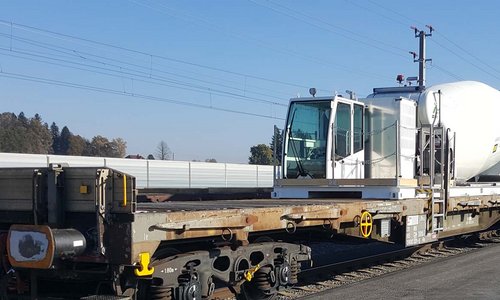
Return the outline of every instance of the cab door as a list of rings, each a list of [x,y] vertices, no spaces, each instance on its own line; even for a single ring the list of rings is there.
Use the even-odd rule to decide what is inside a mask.
[[[332,173],[330,178],[337,179],[341,179],[364,178],[364,140],[363,136],[364,116],[364,106],[361,102],[345,99],[336,99],[334,107],[334,114],[331,128],[332,146],[332,150],[330,159],[332,163]]]

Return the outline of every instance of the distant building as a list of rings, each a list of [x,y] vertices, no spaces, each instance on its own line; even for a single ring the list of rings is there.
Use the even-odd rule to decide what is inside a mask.
[[[144,157],[138,154],[134,155],[128,155],[124,158],[131,159],[144,159]]]

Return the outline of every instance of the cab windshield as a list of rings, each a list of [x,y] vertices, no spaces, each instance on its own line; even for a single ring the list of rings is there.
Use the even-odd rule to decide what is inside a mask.
[[[285,143],[284,170],[285,178],[297,178],[301,177],[312,178],[326,178],[326,149],[331,108],[331,100],[326,100],[322,101],[314,101],[292,102],[287,120]]]

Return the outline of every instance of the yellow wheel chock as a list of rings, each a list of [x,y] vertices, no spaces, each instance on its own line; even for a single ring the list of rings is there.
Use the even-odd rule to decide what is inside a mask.
[[[154,271],[154,267],[149,267],[150,261],[150,254],[147,252],[141,252],[143,253],[139,253],[139,259],[138,268],[135,269],[134,272],[136,276],[140,276],[140,277],[153,275]]]
[[[360,232],[363,237],[367,238],[371,235],[373,224],[373,218],[371,214],[367,211],[363,211],[360,220]]]

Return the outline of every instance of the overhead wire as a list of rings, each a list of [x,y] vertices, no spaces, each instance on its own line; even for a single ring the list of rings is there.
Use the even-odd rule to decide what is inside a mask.
[[[262,7],[267,8],[275,12],[303,22],[317,28],[328,31],[328,32],[339,35],[345,38],[375,49],[405,58],[409,56],[401,54],[407,52],[406,49],[401,48],[367,36],[355,32],[317,17],[318,16],[312,16],[303,12],[296,10],[284,5],[268,0],[265,2],[270,3],[276,6],[284,9],[293,13],[293,14],[285,12],[268,5],[263,4],[255,0],[247,0]],[[388,48],[392,48],[402,52],[395,52],[384,48],[378,45],[383,45]],[[315,21],[326,26],[320,26],[312,21]],[[350,35],[359,36],[362,40],[353,37]],[[296,17],[296,15],[302,16],[303,18]],[[339,30],[344,32],[335,31]],[[337,30],[332,30],[333,28]]]
[[[267,97],[283,100],[285,97],[279,97],[250,90],[251,89],[244,89],[231,86],[224,84],[211,82],[193,77],[166,71],[159,69],[134,64],[120,60],[109,58],[78,50],[50,44],[25,38],[0,33],[0,37],[1,36],[26,43],[34,46],[43,48],[47,49],[68,55],[72,57],[76,56],[86,61],[90,60],[88,56],[96,57],[98,58],[132,66],[146,70],[151,76],[151,72],[168,74],[173,76],[186,78],[192,80],[210,84],[222,86],[226,88],[237,90],[242,92],[246,92]],[[93,61],[101,64],[105,64],[109,65],[109,63],[101,61]],[[65,50],[61,51],[60,49]]]
[[[40,55],[30,54],[29,55],[39,58],[39,59],[34,58],[29,58],[17,55],[10,54],[12,53],[16,53],[24,55],[26,53],[16,50],[7,50],[7,53],[0,53],[0,55],[9,56],[17,58],[26,59],[37,62],[43,63],[47,63],[53,65],[65,67],[69,67],[77,70],[88,71],[99,74],[111,76],[116,77],[122,79],[128,79],[146,83],[170,87],[181,88],[176,86],[163,83],[155,82],[150,80],[146,80],[138,78],[137,77],[149,78],[150,77],[140,76],[135,74],[94,66],[88,66],[102,71],[92,70],[86,69],[81,67],[73,66],[69,66],[61,63],[51,62],[45,61],[40,59],[41,58],[57,61],[63,62],[67,62],[60,59],[56,59]],[[200,92],[209,94],[213,94],[221,96],[228,96],[235,97],[239,99],[247,101],[264,103],[278,106],[287,107],[287,105],[280,103],[254,98],[244,96],[236,94],[232,94],[227,92],[222,92],[216,89],[205,88],[207,89],[201,91],[197,89],[187,86],[181,89],[197,92]],[[107,71],[118,73],[122,75],[113,74],[103,71]],[[123,75],[127,75],[136,76],[136,77],[127,77],[123,77]],[[161,81],[166,81],[157,78],[153,78],[154,80]],[[0,47],[0,51],[5,51],[5,48]],[[74,64],[81,65],[81,64],[73,62],[68,62]]]
[[[2,71],[0,73],[0,77],[2,77],[40,83],[51,85],[67,87],[85,90],[105,93],[130,97],[152,101],[169,103],[199,108],[208,109],[252,116],[273,119],[283,120],[285,119],[274,116],[229,109],[210,105],[206,105],[190,102],[186,102],[167,98],[128,92],[105,88],[88,85],[84,85],[76,83],[64,81],[60,81],[46,78]]]
[[[240,72],[225,69],[206,65],[187,61],[170,57],[163,55],[159,55],[112,44],[75,36],[27,25],[10,22],[0,19],[0,25],[7,26],[13,28],[13,27],[32,32],[44,33],[45,35],[49,35],[65,41],[71,40],[83,42],[98,46],[106,47],[111,49],[124,51],[129,53],[138,54],[148,58],[148,59],[153,58],[177,63],[214,71],[235,75],[278,84],[303,88],[309,88],[309,87],[301,84],[288,82]],[[323,89],[323,91],[328,91],[327,89]]]
[[[479,70],[499,80],[500,80],[500,76],[496,75],[473,62],[466,58],[462,55],[453,50],[439,42],[435,40],[430,40],[434,43],[453,54],[462,60],[470,64]]]
[[[342,36],[349,39],[360,43],[377,49],[400,57],[409,57],[403,54],[388,50],[373,44],[353,38],[347,35],[337,32],[325,27],[320,26],[308,20],[320,21],[321,23],[344,31],[349,33],[387,46],[391,46],[391,45],[375,39],[358,34],[350,30],[345,29],[342,27],[323,20],[320,18],[312,16],[288,7],[284,5],[275,2],[271,0],[267,0],[267,2],[272,3],[277,6],[293,12],[294,13],[305,17],[305,19],[297,17],[293,15],[279,10],[270,6],[265,5],[254,0],[247,0],[256,4],[270,9],[276,12],[306,23],[310,25]],[[461,80],[459,76],[450,71],[449,71],[442,67],[436,65],[435,68],[451,77]],[[407,50],[399,47],[393,46],[392,47],[398,50],[403,51],[407,54]],[[406,24],[398,21],[397,22],[406,26]],[[365,5],[362,7],[366,9]],[[377,5],[379,4],[373,3]],[[394,19],[390,19],[394,21]]]
[[[305,54],[285,48],[280,48],[261,40],[245,35],[221,28],[211,22],[199,17],[183,12],[180,10],[169,7],[161,3],[156,4],[164,9],[161,9],[136,0],[132,0],[132,2],[168,15],[172,17],[179,18],[191,23],[194,21],[205,24],[203,26],[209,26],[213,29],[246,42],[251,41],[259,45],[275,52],[292,56],[316,63],[323,67],[327,65],[333,66],[349,72],[356,73],[362,76],[366,77],[382,79],[386,79],[386,77],[381,75],[354,69],[352,67],[344,65],[320,58]],[[170,13],[166,10],[174,11],[176,13]],[[186,15],[187,17],[182,17],[182,15]]]
[[[455,78],[457,80],[464,80],[464,78],[449,71],[441,67],[437,64],[433,62],[434,63],[430,64],[429,68],[435,68],[444,73],[449,75],[451,77]]]
[[[375,48],[401,57],[407,57],[407,56],[387,50],[377,46],[371,45],[373,44],[363,42],[340,33],[332,31],[327,28],[322,27],[307,20],[312,20],[319,21],[324,24],[343,30],[352,34],[378,42],[384,44],[383,42],[367,37],[357,34],[356,33],[325,21],[319,18],[311,16],[290,8],[276,3],[271,0],[266,1],[272,3],[280,7],[282,7],[307,18],[305,19],[298,18],[292,15],[268,6],[262,4],[254,0],[249,0],[249,1],[261,6],[266,7],[278,13],[283,14],[295,19],[299,20],[316,27],[327,30],[334,33],[339,34],[347,38]],[[432,63],[431,68],[433,67],[438,70],[458,80],[463,80],[463,78],[456,74],[442,67]],[[406,50],[399,47],[395,47],[393,48],[407,52]],[[398,21],[397,22],[406,26],[406,24]]]
[[[439,31],[435,32],[444,39],[462,51],[478,61],[479,62],[483,64],[485,66],[498,73],[500,73],[500,70],[497,69],[492,66],[493,65],[489,63],[484,61],[478,57],[468,50],[463,47],[457,43],[456,43],[447,37],[442,33]]]
[[[148,66],[144,66],[116,59],[105,57],[104,56],[78,50],[50,44],[25,38],[8,36],[3,34],[5,37],[9,37],[39,47],[66,54],[70,57],[76,56],[84,60],[89,60],[88,56],[97,57],[97,58],[111,61],[143,69],[149,72],[151,78],[152,72],[165,74],[210,84],[219,85],[227,88],[241,91],[277,99],[283,99],[283,97],[278,97],[247,89],[243,89],[218,83],[211,82],[190,76],[183,75],[178,73],[170,72]],[[275,90],[257,87],[262,90],[268,90],[273,93]],[[94,60],[94,61],[104,65],[109,63]],[[218,80],[229,81],[231,80],[216,78]],[[199,75],[199,73],[191,72],[191,73]],[[186,72],[186,70],[182,70],[182,72]],[[245,85],[249,87],[253,85]],[[170,65],[169,68],[173,68]]]
[[[460,50],[492,70],[495,72],[500,73],[500,71],[484,61],[457,43],[453,41],[438,30],[434,28],[433,33],[435,33],[449,43]],[[431,43],[432,42],[456,56],[460,59],[469,64],[473,66],[477,69],[500,80],[500,78],[498,75],[494,74],[461,55],[455,51],[444,45],[435,39],[431,39]],[[406,20],[410,20],[421,26],[427,26],[424,24],[418,20],[407,16],[402,14],[398,11],[372,0],[367,1],[380,8],[390,12]],[[437,67],[437,69],[455,78],[462,78],[452,72],[441,67]],[[379,14],[391,20],[407,26],[407,24],[386,16],[382,14]],[[377,13],[370,9],[373,13]],[[362,6],[356,5],[360,8]],[[365,5],[362,7],[366,9]],[[347,2],[354,3],[349,1]]]
[[[11,50],[0,47],[0,50],[6,50],[20,54],[33,56],[46,59],[74,65],[84,66],[97,69],[114,72],[118,73],[122,75],[133,76],[144,78],[141,81],[159,85],[177,88],[181,88],[180,86],[195,91],[209,93],[218,93],[221,95],[225,95],[244,99],[249,101],[267,103],[286,107],[287,105],[281,103],[234,93],[217,89],[186,83],[171,80],[167,78],[158,75],[152,76],[150,73],[131,69],[117,65],[94,60],[92,61],[100,65],[113,67],[117,69],[113,69],[66,60],[28,52],[30,50],[20,51],[15,49]],[[155,81],[170,83],[170,85],[159,83]],[[106,73],[105,75],[116,76],[113,74]],[[273,98],[282,99],[282,98],[269,96]],[[40,62],[49,63],[45,61],[37,61]],[[84,69],[91,72],[93,70]],[[229,86],[224,87],[233,88]],[[174,84],[179,85],[179,86],[175,86]],[[0,34],[1,37],[4,34]]]

